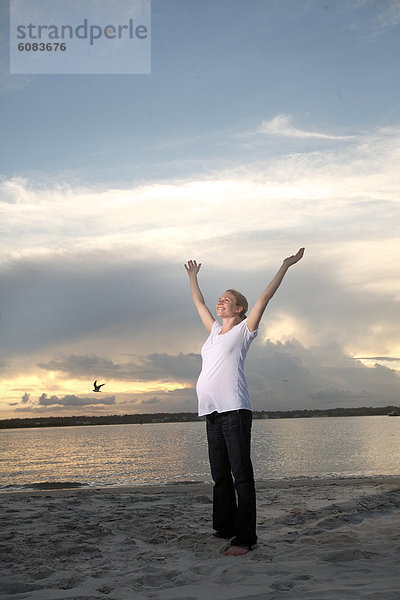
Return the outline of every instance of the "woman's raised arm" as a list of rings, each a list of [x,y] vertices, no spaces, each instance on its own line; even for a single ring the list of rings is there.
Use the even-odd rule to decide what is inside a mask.
[[[199,286],[197,275],[201,267],[201,263],[197,264],[196,260],[189,260],[187,264],[184,265],[189,277],[190,283],[190,289],[194,305],[205,327],[209,333],[215,320],[207,306],[206,306],[204,298]]]
[[[258,327],[267,305],[269,301],[274,295],[281,283],[289,267],[298,262],[303,256],[305,248],[301,248],[296,254],[284,259],[283,263],[275,276],[265,289],[255,304],[247,319],[247,326],[250,331],[255,331]]]

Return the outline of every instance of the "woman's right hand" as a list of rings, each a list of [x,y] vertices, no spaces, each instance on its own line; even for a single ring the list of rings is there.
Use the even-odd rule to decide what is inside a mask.
[[[196,260],[189,260],[187,264],[184,265],[187,272],[189,276],[193,275],[197,275],[201,267],[201,263],[197,264]]]
[[[210,333],[215,320],[209,309],[207,307],[199,286],[197,275],[201,267],[201,263],[197,264],[196,260],[190,260],[184,265],[189,277],[190,287],[193,302],[195,307],[198,312],[201,319],[208,332]]]

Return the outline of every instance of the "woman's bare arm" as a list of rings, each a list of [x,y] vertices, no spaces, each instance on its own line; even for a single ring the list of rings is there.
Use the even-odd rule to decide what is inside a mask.
[[[207,331],[210,332],[215,319],[206,305],[204,298],[199,286],[197,275],[201,267],[201,263],[197,264],[196,260],[189,260],[187,264],[184,265],[189,277],[190,285],[190,289],[194,305]]]
[[[304,253],[304,248],[302,248],[295,254],[285,259],[275,276],[265,289],[255,304],[247,319],[247,326],[250,331],[255,331],[259,325],[260,322],[268,303],[275,293],[280,285],[289,267],[298,262],[302,257]]]

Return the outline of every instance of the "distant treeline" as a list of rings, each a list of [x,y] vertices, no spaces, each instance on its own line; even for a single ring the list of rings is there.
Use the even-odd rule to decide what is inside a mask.
[[[126,424],[193,422],[205,419],[199,418],[196,413],[153,413],[151,414],[136,414],[89,416],[72,416],[17,418],[0,420],[0,429],[51,427],[84,426]],[[344,408],[282,411],[253,411],[253,419],[260,419],[305,418],[367,416],[387,415],[391,412],[400,415],[400,407],[392,406],[372,407]]]

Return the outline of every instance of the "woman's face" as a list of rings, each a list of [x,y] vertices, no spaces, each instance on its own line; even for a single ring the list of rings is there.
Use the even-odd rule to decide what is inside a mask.
[[[240,314],[242,308],[236,304],[236,300],[233,294],[229,292],[224,292],[218,300],[216,307],[217,316],[221,318],[231,318]]]

